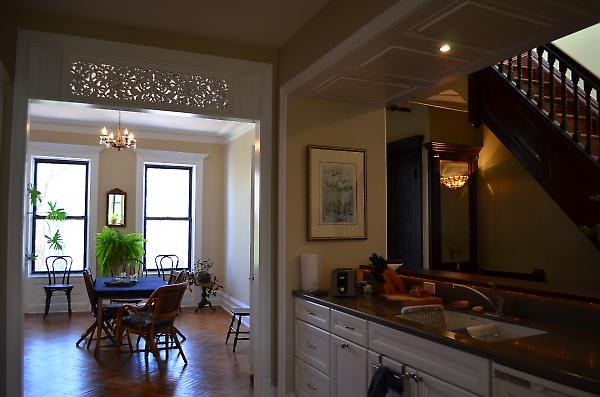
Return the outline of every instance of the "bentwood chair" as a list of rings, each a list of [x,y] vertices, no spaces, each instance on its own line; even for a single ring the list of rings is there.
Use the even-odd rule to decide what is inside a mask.
[[[158,361],[159,353],[158,341],[162,335],[167,338],[164,344],[167,357],[170,347],[171,338],[186,364],[187,360],[181,346],[174,324],[185,291],[188,283],[161,286],[153,293],[144,306],[123,306],[117,311],[116,326],[116,333],[117,359],[119,354],[123,333],[126,333],[130,353],[134,352],[131,342],[130,334],[140,335],[145,341],[145,358],[147,363],[149,352],[153,354]]]
[[[71,306],[71,293],[75,285],[70,284],[70,274],[73,261],[72,256],[47,256],[45,261],[48,277],[48,284],[43,286],[46,296],[44,319],[46,318],[49,312],[52,297],[54,292],[59,291],[65,292],[67,299],[69,317],[72,313]],[[57,283],[57,275],[59,276],[58,281]]]
[[[108,338],[112,339],[114,334],[114,322],[118,310],[121,306],[121,304],[111,304],[113,303],[103,305],[103,322],[102,326]],[[84,282],[91,307],[91,313],[94,319],[97,317],[97,303],[93,296],[94,282],[92,275],[89,269],[85,269],[83,273]],[[89,336],[89,339],[86,344],[88,350],[97,330],[97,326],[96,319],[94,321],[76,343],[76,347]]]
[[[156,268],[159,275],[163,280],[167,281],[166,274],[166,270],[170,268],[170,273],[169,278],[174,274],[172,273],[178,270],[179,262],[179,257],[174,254],[162,254],[156,256],[155,259]]]

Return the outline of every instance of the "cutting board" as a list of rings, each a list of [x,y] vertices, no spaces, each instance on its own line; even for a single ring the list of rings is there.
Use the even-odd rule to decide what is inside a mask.
[[[385,294],[380,295],[389,301],[401,303],[405,306],[430,305],[428,304],[442,304],[442,299],[438,297],[434,296],[425,297],[421,298],[414,297],[408,294]]]

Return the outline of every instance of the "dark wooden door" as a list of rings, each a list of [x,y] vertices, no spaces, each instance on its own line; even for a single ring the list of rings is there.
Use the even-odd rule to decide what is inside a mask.
[[[422,165],[421,161],[423,136],[415,136],[387,144],[387,255],[389,259],[402,259],[407,267],[422,268]]]

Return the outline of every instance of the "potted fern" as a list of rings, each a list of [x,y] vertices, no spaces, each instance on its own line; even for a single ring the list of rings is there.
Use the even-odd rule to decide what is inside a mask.
[[[128,264],[131,259],[136,259],[140,260],[144,254],[144,248],[143,244],[147,241],[138,233],[134,233],[124,234],[118,230],[105,226],[102,232],[97,234],[96,255],[100,273],[105,276],[119,274]]]

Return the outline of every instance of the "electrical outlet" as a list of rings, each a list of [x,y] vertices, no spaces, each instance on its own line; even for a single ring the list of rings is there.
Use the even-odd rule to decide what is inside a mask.
[[[435,295],[436,289],[436,284],[431,282],[424,282],[423,285],[424,290],[429,292],[433,295]]]

